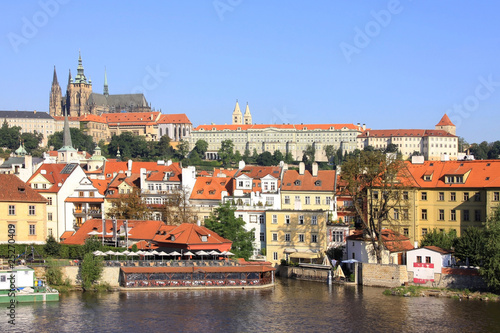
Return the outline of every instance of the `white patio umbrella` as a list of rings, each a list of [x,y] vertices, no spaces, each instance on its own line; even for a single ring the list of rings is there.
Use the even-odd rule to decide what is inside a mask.
[[[202,261],[203,260],[203,256],[209,255],[208,253],[202,250],[201,250],[197,252],[196,251],[196,255],[198,255],[202,257]]]
[[[231,256],[235,254],[229,251],[226,251],[225,255],[227,256]]]
[[[163,251],[159,252],[158,255],[159,255],[162,257],[162,261],[163,263],[163,258],[164,256],[168,256],[168,254]]]
[[[102,232],[99,232],[95,230],[92,231],[87,234],[90,235],[102,235]]]
[[[104,254],[105,255],[102,251],[98,250],[97,250],[92,253],[96,256],[100,256]]]
[[[181,255],[182,254],[176,251],[174,251],[170,253],[170,255],[176,257]]]
[[[132,261],[133,261],[133,257],[136,256],[140,256],[136,253],[134,252],[130,252],[126,255],[132,257]]]
[[[127,255],[131,252],[127,250],[126,250],[122,252],[122,254]]]
[[[146,251],[143,251],[143,255],[146,257],[154,256],[154,254],[150,252]]]
[[[214,257],[218,255],[220,255],[220,253],[214,250],[211,251],[207,254],[211,255],[215,256]]]
[[[186,256],[191,256],[195,255],[195,254],[189,251],[185,252],[182,254]]]

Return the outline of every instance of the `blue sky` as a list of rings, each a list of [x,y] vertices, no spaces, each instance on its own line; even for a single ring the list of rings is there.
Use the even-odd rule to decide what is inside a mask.
[[[186,113],[194,125],[228,123],[237,98],[242,108],[248,101],[255,123],[364,123],[372,129],[433,128],[446,111],[457,126],[457,134],[470,142],[499,140],[497,133],[500,105],[500,38],[499,3],[492,1],[470,2],[444,1],[284,1],[242,0],[174,1],[106,1],[43,0],[39,1],[5,1],[0,4],[0,110],[32,110],[47,111],[54,64],[63,93],[66,89],[69,68],[75,76],[79,49],[81,53],[86,76],[91,78],[94,92],[102,93],[105,66],[107,70],[110,94],[143,91],[153,107],[165,113]]]

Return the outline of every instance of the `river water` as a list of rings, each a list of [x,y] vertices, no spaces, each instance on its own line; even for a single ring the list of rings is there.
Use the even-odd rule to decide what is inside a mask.
[[[283,279],[278,279],[274,288],[254,290],[210,290],[106,293],[96,294],[73,292],[61,295],[61,301],[56,303],[20,304],[16,309],[16,326],[9,325],[5,315],[0,323],[0,330],[11,332],[202,332],[414,332],[500,332],[500,303],[428,297],[408,298],[382,295],[383,289],[357,286],[330,286],[321,283]]]

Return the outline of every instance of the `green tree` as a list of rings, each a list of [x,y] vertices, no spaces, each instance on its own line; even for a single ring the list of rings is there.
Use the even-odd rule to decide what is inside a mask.
[[[208,142],[204,140],[200,139],[195,143],[195,147],[192,149],[194,150],[199,154],[200,158],[205,159],[205,153],[207,152],[208,148]]]
[[[242,160],[243,160],[243,159],[240,152],[238,151],[240,150],[236,150],[234,154],[233,160],[237,163]]]
[[[316,150],[314,146],[312,145],[308,145],[304,151],[303,160],[306,164],[311,165],[315,160],[315,156]]]
[[[173,157],[174,155],[174,151],[172,147],[170,141],[171,143],[170,137],[167,135],[163,135],[158,142],[158,149],[159,157],[163,159],[169,159]]]
[[[482,256],[483,265],[480,270],[480,273],[486,281],[489,287],[496,291],[500,291],[500,206],[498,206],[493,213],[493,215],[486,221],[484,232],[484,250]]]
[[[77,149],[77,150],[89,152],[91,155],[94,151],[95,145],[92,137],[86,134],[81,130],[77,128],[70,128],[70,132],[73,148]],[[55,151],[59,149],[63,146],[63,131],[59,131],[49,136],[48,141],[48,146],[53,146]]]
[[[408,208],[407,192],[410,184],[410,176],[403,161],[396,159],[390,159],[383,153],[379,151],[359,151],[358,156],[354,155],[349,156],[342,166],[341,173],[341,179],[346,183],[343,194],[352,198],[353,204],[362,228],[368,235],[372,235],[371,240],[378,263],[381,263],[383,246],[381,234],[382,226],[399,228],[398,219],[393,216],[394,209],[401,211]]]
[[[437,231],[439,229],[435,228],[426,234],[421,241],[420,245],[421,247],[428,246],[436,246],[446,250],[451,250],[455,245],[457,241],[457,235],[455,230],[451,229],[447,232]]]
[[[86,239],[84,244],[83,247],[83,253],[91,253],[95,251],[103,249],[102,248],[102,244],[97,237],[93,236]]]
[[[81,264],[80,271],[80,276],[82,284],[83,289],[86,291],[90,290],[95,283],[100,279],[103,269],[103,258],[99,256],[95,256],[91,253],[86,253]]]
[[[279,150],[275,150],[273,154],[273,165],[277,165],[282,161],[284,161],[284,157],[283,153]]]
[[[240,218],[236,218],[234,214],[236,209],[230,207],[230,203],[220,204],[205,222],[205,227],[217,233],[218,235],[230,240],[233,242],[231,250],[235,255],[237,257],[244,258],[248,260],[252,254],[254,249],[254,244],[253,244],[255,228],[248,232],[245,228],[245,222]]]
[[[125,132],[118,135],[113,135],[110,142],[108,146],[108,151],[111,156],[116,156],[119,147],[122,160],[126,160],[136,158],[148,157],[150,153],[149,152],[148,145],[146,139],[142,136],[136,135],[130,132]]]
[[[29,154],[33,154],[34,151],[39,148],[39,146],[43,139],[43,134],[38,132],[34,131],[34,133],[27,132],[21,134],[21,140],[23,143],[26,150]]]
[[[178,156],[179,160],[181,160],[185,159],[189,152],[189,143],[187,140],[183,140],[181,139],[177,147],[176,155]]]
[[[247,164],[251,163],[251,158],[250,151],[247,147],[247,149],[245,149],[244,154],[242,157],[243,161]]]
[[[385,149],[384,152],[387,153],[397,153],[398,151],[398,146],[396,144],[390,143],[389,143]]]
[[[333,145],[327,145],[325,146],[324,147],[324,151],[327,158],[327,161],[335,163],[334,159],[335,153],[336,155],[336,150]]]
[[[44,252],[48,255],[54,257],[59,256],[60,248],[61,248],[61,244],[57,242],[53,236],[51,235],[47,238],[46,243],[44,246]]]
[[[293,155],[289,152],[287,152],[285,156],[285,163],[290,164],[294,162]]]
[[[258,156],[257,160],[257,164],[261,166],[270,166],[274,164],[274,160],[273,157],[270,152],[266,151],[264,152]]]
[[[14,150],[18,148],[20,143],[19,140],[21,134],[20,133],[21,128],[17,126],[10,127],[5,119],[0,129],[0,146],[2,147],[6,147],[12,150]]]
[[[482,228],[473,227],[469,227],[462,232],[461,236],[457,239],[455,247],[455,256],[464,262],[468,260],[470,265],[477,266],[481,265],[481,257],[483,252],[483,248],[485,240],[484,231]]]
[[[458,137],[458,152],[465,152],[469,147],[470,146],[466,140],[462,137]]]
[[[226,167],[231,166],[230,165],[233,160],[234,156],[234,151],[233,153],[234,146],[232,140],[225,140],[221,142],[221,147],[218,152],[220,160],[221,160],[223,167]]]
[[[251,159],[251,163],[256,163],[257,159],[259,155],[257,152],[257,150],[258,149],[254,148]]]

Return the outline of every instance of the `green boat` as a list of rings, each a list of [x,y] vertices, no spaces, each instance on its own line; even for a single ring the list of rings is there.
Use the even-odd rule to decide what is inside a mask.
[[[45,281],[35,278],[34,269],[26,266],[17,266],[12,269],[6,270],[0,270],[0,303],[25,303],[36,302],[59,301],[59,292],[46,285]]]

